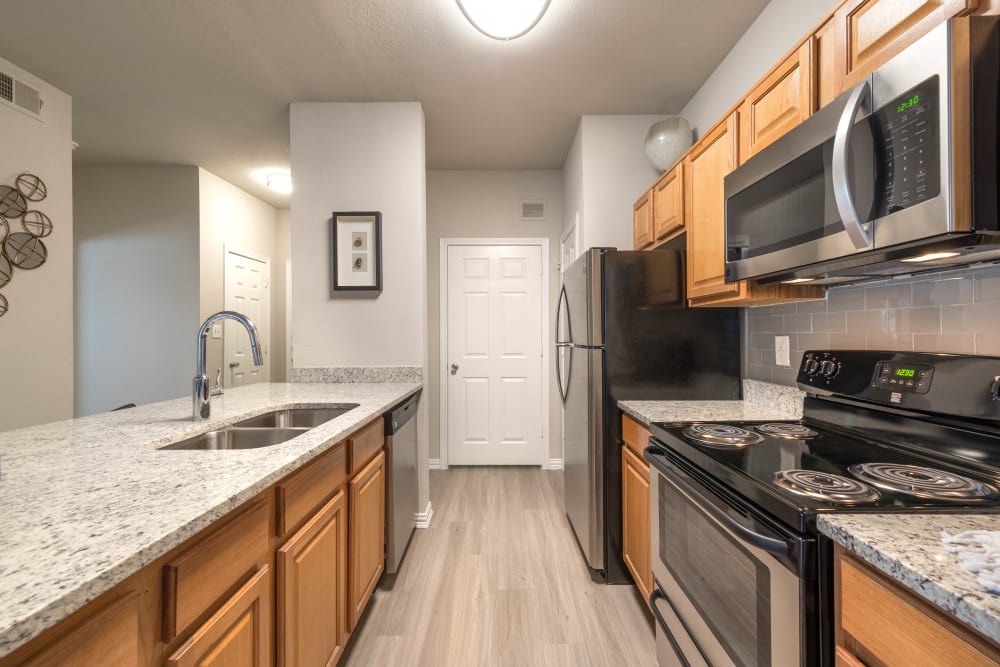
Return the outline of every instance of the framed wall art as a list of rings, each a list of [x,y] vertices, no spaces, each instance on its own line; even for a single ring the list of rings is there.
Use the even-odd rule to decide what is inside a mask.
[[[382,292],[381,244],[381,212],[333,212],[332,217],[332,292]]]

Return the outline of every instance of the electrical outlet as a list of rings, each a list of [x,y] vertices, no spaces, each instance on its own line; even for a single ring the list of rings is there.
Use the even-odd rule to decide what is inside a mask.
[[[775,362],[777,366],[790,367],[790,341],[789,336],[775,336]]]
[[[222,324],[213,324],[211,330],[211,337],[214,339],[218,339],[222,338]]]

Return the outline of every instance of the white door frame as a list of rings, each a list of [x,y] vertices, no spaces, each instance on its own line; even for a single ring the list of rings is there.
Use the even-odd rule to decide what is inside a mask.
[[[228,244],[224,244],[223,265],[223,309],[226,309],[229,296],[229,287],[228,278],[226,274],[229,254],[233,254],[264,263],[266,268],[265,272],[267,296],[265,311],[267,338],[271,336],[270,316],[271,312],[271,261],[269,257],[257,253],[244,250]],[[261,342],[266,356],[265,369],[265,382],[271,382],[271,357],[269,352],[271,341],[266,339]],[[222,345],[222,362],[224,367],[227,353],[226,349],[225,336],[223,336]]]
[[[542,286],[541,301],[542,319],[541,334],[542,338],[541,371],[542,397],[541,432],[541,468],[549,461],[549,446],[548,431],[550,393],[549,376],[549,238],[441,238],[440,243],[440,258],[439,284],[440,292],[440,320],[439,324],[440,338],[440,394],[439,401],[440,437],[440,469],[448,469],[448,363],[448,247],[453,246],[537,246],[541,248]]]

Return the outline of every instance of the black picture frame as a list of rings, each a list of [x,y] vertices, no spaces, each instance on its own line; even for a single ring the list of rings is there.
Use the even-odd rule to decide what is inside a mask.
[[[382,292],[382,268],[381,211],[348,211],[346,212],[332,212],[331,221],[331,292],[378,293]]]

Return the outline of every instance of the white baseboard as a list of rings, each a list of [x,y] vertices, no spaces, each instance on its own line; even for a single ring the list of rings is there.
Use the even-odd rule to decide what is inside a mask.
[[[563,470],[564,466],[563,459],[559,458],[551,458],[542,464],[542,470]]]
[[[446,467],[442,465],[441,459],[437,458],[433,459],[428,459],[428,469],[433,470],[439,470],[446,469]]]
[[[430,501],[428,501],[426,508],[424,512],[419,512],[415,514],[415,522],[416,528],[429,528],[433,514],[433,509]]]

